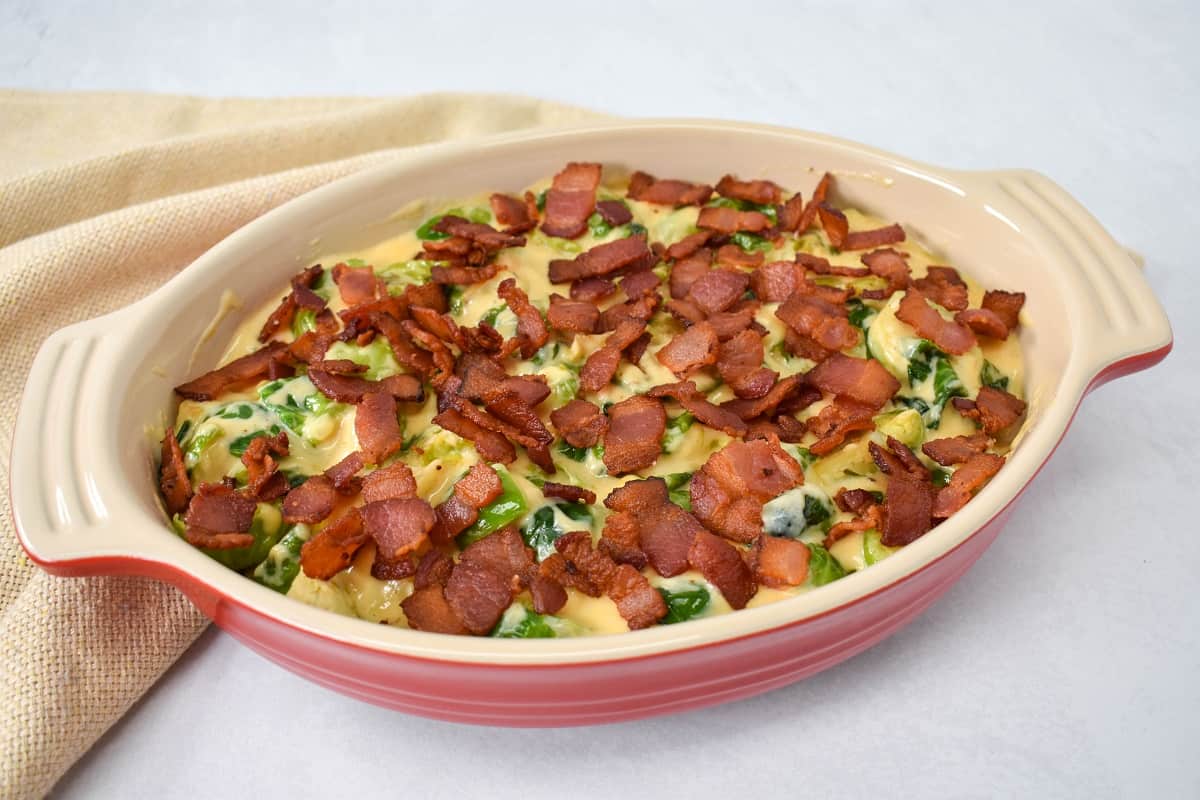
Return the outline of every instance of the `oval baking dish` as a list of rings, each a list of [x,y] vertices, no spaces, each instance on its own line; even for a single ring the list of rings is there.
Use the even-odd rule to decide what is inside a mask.
[[[803,678],[867,648],[918,615],[958,579],[998,534],[1012,503],[1053,452],[1086,392],[1105,381],[1156,364],[1171,348],[1170,324],[1132,259],[1075,200],[1043,176],[1024,171],[960,172],[930,167],[830,137],[761,126],[707,121],[646,121],[514,135],[434,148],[339,181],[286,204],[235,233],[149,297],[111,315],[63,329],[46,341],[30,372],[14,435],[11,490],[18,536],[32,560],[57,575],[141,574],[176,584],[218,624],[267,657],[323,685],[381,705],[452,721],[515,725],[589,724],[656,715],[747,696]],[[414,200],[449,198],[486,190],[513,191],[573,160],[636,167],[658,174],[711,181],[729,172],[748,177],[767,175],[785,185],[808,186],[823,170],[835,173],[845,202],[906,226],[908,232],[987,285],[1014,286],[1029,292],[1020,336],[1027,369],[1028,422],[1005,467],[961,512],[883,562],[798,597],[729,615],[617,635],[537,641],[446,636],[371,624],[296,602],[227,569],[168,532],[156,487],[154,429],[174,405],[172,386],[214,365],[238,320],[230,290],[246,308],[262,303],[319,251],[378,241],[412,223],[400,211]]]

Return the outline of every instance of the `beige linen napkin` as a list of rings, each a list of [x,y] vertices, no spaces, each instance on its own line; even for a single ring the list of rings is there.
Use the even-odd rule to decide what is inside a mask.
[[[126,94],[55,94],[0,92],[0,365],[0,626],[0,797],[41,796],[192,642],[207,622],[176,589],[148,580],[129,578],[58,579],[30,564],[15,538],[9,504],[8,463],[15,414],[29,366],[41,342],[58,328],[117,309],[147,294],[224,237],[266,211],[325,182],[396,157],[404,148],[534,126],[567,124],[595,117],[591,112],[513,96],[435,95],[395,100],[348,99],[218,100]]]

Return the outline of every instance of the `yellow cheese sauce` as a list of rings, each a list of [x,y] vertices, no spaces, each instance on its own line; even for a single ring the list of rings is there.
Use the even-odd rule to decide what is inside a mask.
[[[867,447],[892,435],[919,453],[922,442],[976,432],[975,425],[946,404],[940,414],[920,409],[938,402],[933,376],[913,384],[908,369],[921,338],[895,315],[902,292],[885,301],[862,301],[869,320],[856,355],[876,357],[902,384],[898,396],[912,398],[912,406],[890,402],[876,418],[876,430],[849,441],[825,458],[814,459],[802,445],[783,445],[805,468],[804,491],[774,501],[770,513],[807,517],[809,506],[824,509],[824,519],[797,534],[813,551],[809,582],[786,591],[761,586],[749,605],[759,607],[803,592],[890,555],[873,530],[844,536],[826,551],[819,546],[830,525],[852,518],[829,500],[841,487],[881,491],[885,485]],[[303,374],[280,381],[268,381],[210,402],[182,401],[175,422],[193,484],[246,477],[239,455],[254,434],[287,431],[291,451],[279,464],[294,486],[358,450],[353,407],[326,399]],[[678,407],[668,402],[669,427],[661,455],[652,467],[635,475],[609,476],[596,448],[581,453],[554,443],[555,481],[586,487],[597,494],[588,519],[569,516],[563,502],[544,500],[538,487],[545,477],[521,449],[505,470],[528,508],[517,524],[525,527],[546,506],[555,531],[589,530],[598,540],[607,512],[601,501],[616,487],[642,476],[687,476],[732,439],[697,422],[687,426]],[[501,268],[493,280],[449,291],[450,314],[460,326],[473,326],[486,319],[506,338],[515,335],[516,317],[496,295],[498,284],[511,276],[544,314],[553,293],[567,295],[568,286],[550,284],[546,265],[553,259],[572,258],[596,245],[630,235],[629,226],[597,227],[574,241],[530,231],[525,247],[502,250],[495,258]],[[324,582],[300,574],[275,586],[299,601],[375,622],[406,626],[402,601],[413,592],[412,580],[382,581],[370,576],[375,546],[367,544],[345,571]],[[421,497],[436,506],[451,494],[455,482],[480,458],[472,443],[433,424],[437,402],[431,390],[423,403],[399,403],[404,445],[397,459],[411,466]],[[337,263],[374,268],[394,292],[427,279],[429,264],[421,261],[422,241],[416,232],[421,205],[405,210],[415,229],[352,252],[330,252],[317,260],[326,268],[325,282],[315,287],[335,313],[346,307],[327,272]],[[525,636],[606,634],[629,630],[612,600],[568,590],[568,603],[552,617],[541,618],[528,610],[528,593],[522,594],[497,627],[496,635]],[[553,393],[537,410],[550,429],[549,413],[577,394],[579,369],[608,334],[555,336],[533,359],[507,363],[508,373],[544,375]],[[651,341],[637,364],[622,362],[612,384],[585,398],[602,406],[678,380],[655,356],[683,327],[661,309],[649,326]],[[947,358],[965,397],[975,397],[985,369],[1006,379],[1008,392],[1023,396],[1023,365],[1017,336],[1003,340],[984,339],[967,354]],[[696,231],[698,207],[673,208],[628,200],[621,178],[602,184],[598,199],[623,199],[650,240],[668,245]],[[652,584],[679,600],[689,619],[731,611],[718,589],[695,570],[667,580],[648,567],[643,572]],[[762,303],[755,319],[768,331],[763,339],[766,367],[786,376],[811,369],[815,363],[789,354],[783,346],[785,326],[775,315],[778,303]],[[822,231],[812,229],[766,251],[765,262],[793,259],[798,250],[823,257],[832,264],[859,267],[864,251],[837,252]],[[365,377],[379,379],[403,371],[381,336],[367,346],[337,343],[326,358],[353,360],[369,367]],[[222,365],[259,349],[258,333],[280,298],[246,313],[223,354]],[[440,206],[422,206],[430,215],[455,209],[492,225],[487,193]],[[939,259],[912,239],[890,246],[906,254],[912,277],[921,278]],[[692,378],[713,403],[728,400],[734,395],[711,371]],[[852,231],[879,228],[888,223],[853,209],[844,210]],[[881,279],[819,277],[820,284],[876,286]],[[282,564],[301,543],[285,537],[276,549]],[[978,307],[984,290],[966,275],[971,307]],[[829,401],[817,402],[796,415],[802,421],[816,415]],[[602,308],[625,301],[620,292],[600,304]],[[281,330],[276,338],[291,342],[294,331]],[[545,180],[530,188],[536,193],[549,184]]]

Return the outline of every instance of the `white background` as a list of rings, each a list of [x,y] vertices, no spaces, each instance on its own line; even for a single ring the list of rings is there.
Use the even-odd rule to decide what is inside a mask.
[[[1086,401],[1071,431],[992,549],[943,600],[912,625],[862,656],[803,683],[739,703],[663,719],[598,728],[513,732],[430,722],[367,706],[298,680],[212,629],[58,787],[62,796],[218,796],[637,797],[661,790],[675,797],[1200,797],[1200,532],[1196,512],[1197,309],[1200,115],[1200,9],[1193,2],[1071,3],[817,4],[557,2],[538,5],[388,2],[372,9],[351,3],[260,2],[126,5],[5,0],[0,6],[0,85],[34,89],[123,89],[218,95],[396,95],[444,89],[524,92],[626,115],[686,115],[737,118],[820,130],[952,167],[1034,167],[1074,192],[1122,241],[1146,255],[1148,276],[1176,326],[1176,351],[1161,367],[1106,386]]]

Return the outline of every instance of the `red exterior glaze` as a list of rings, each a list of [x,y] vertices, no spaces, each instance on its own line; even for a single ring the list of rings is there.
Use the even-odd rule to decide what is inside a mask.
[[[890,635],[930,606],[975,562],[998,535],[1016,499],[960,545],[923,568],[875,592],[817,616],[752,635],[643,657],[581,664],[502,666],[426,659],[372,650],[288,625],[215,590],[174,566],[138,559],[107,557],[38,564],[57,575],[133,574],[150,576],[178,586],[209,617],[252,649],[292,671],[339,692],[378,705],[428,717],[457,722],[528,727],[608,723],[673,713],[751,696],[803,679],[853,656]],[[1155,365],[1169,354],[1170,346],[1119,361],[1102,370],[1089,384],[1088,391],[1112,379]]]

